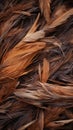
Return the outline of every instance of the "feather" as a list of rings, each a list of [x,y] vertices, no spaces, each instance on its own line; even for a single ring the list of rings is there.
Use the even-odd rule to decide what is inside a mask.
[[[48,24],[50,21],[50,12],[51,14],[50,5],[51,1],[49,0],[44,0],[46,1],[42,0],[39,0],[39,4],[41,11],[42,14],[44,15],[45,19],[47,22]]]
[[[43,82],[47,82],[47,81],[49,77],[49,63],[44,57],[42,70],[42,74],[41,78],[42,76],[41,81]]]
[[[54,28],[62,24],[72,15],[73,15],[73,9],[70,9],[64,13],[51,23],[49,27],[50,29],[53,28]]]

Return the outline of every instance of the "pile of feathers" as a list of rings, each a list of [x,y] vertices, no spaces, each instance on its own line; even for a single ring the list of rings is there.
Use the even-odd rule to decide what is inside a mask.
[[[73,130],[73,0],[0,0],[0,130]]]

